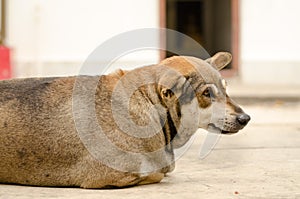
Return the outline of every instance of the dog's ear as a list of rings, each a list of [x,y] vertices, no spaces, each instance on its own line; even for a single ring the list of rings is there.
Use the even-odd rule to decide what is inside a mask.
[[[226,52],[220,52],[216,54],[212,57],[205,60],[208,63],[214,67],[215,69],[220,70],[222,69],[230,63],[232,59],[232,55],[230,53]]]
[[[161,99],[167,104],[171,105],[175,103],[176,101],[180,99],[180,103],[186,103],[192,99],[194,94],[193,88],[190,84],[192,78],[189,78],[182,75],[175,71],[171,70],[164,74],[159,83],[159,88]]]
[[[167,104],[169,105],[173,104],[179,96],[177,96],[176,89],[172,86],[174,85],[167,85],[163,86],[160,86],[160,95],[161,99],[165,102],[166,106]]]
[[[168,100],[168,101],[172,99],[174,96],[174,94],[172,90],[167,88],[163,88],[161,91],[161,96],[164,100]]]

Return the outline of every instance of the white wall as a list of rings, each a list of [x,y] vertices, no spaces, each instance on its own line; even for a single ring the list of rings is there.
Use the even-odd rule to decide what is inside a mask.
[[[90,53],[104,41],[120,33],[137,28],[158,27],[159,19],[159,0],[8,0],[8,34],[7,42],[9,46],[13,48],[13,60],[15,77],[34,76],[71,75],[77,73],[81,65]],[[300,0],[240,0],[241,10],[241,58],[240,73],[242,81],[246,84],[277,84],[300,85],[300,28],[299,24],[300,16]],[[127,67],[135,65],[153,63],[157,62],[159,57],[157,52],[134,56],[127,56],[118,64]]]
[[[80,66],[90,53],[99,45],[106,40],[117,34],[134,29],[139,28],[158,27],[159,17],[158,0],[58,0],[8,0],[8,33],[7,44],[13,48],[13,60],[15,76],[19,77],[30,76],[73,75],[77,73]],[[152,52],[143,57],[146,60],[139,60],[143,63],[151,61],[158,62],[158,52],[154,53]],[[131,58],[135,56],[130,56],[122,60],[128,64],[138,64]]]
[[[300,27],[299,23],[300,17],[299,9],[300,5],[300,0],[241,0],[241,72],[242,80],[247,84],[279,84],[300,85]]]

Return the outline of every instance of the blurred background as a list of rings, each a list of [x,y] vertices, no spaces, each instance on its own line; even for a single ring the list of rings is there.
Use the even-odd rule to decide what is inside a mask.
[[[231,79],[245,85],[282,85],[295,87],[300,85],[300,26],[298,25],[300,17],[300,1],[296,0],[141,0],[75,0],[1,0],[1,38],[0,61],[0,79],[20,77],[45,76],[60,76],[77,74],[81,65],[90,53],[103,42],[120,33],[139,28],[169,28],[185,33],[200,43],[212,55],[219,51],[228,51],[232,53],[234,58],[232,63],[222,73],[226,78]],[[131,56],[125,57],[119,61],[119,65],[126,69],[151,63],[156,63],[173,53],[156,52],[146,53],[141,56]],[[166,42],[162,45],[170,46],[175,45],[182,50],[183,54],[189,54],[192,50],[189,45],[166,36],[166,40],[157,36],[157,42]],[[103,67],[100,62],[98,67]]]

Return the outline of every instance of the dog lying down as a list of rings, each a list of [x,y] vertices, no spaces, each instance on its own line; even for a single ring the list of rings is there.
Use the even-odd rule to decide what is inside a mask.
[[[42,186],[77,186],[85,188],[98,188],[121,187],[161,182],[166,173],[173,171],[174,166],[174,150],[183,146],[195,132],[199,128],[224,134],[233,134],[244,128],[250,119],[237,104],[232,101],[226,93],[226,83],[218,71],[225,67],[231,60],[231,55],[223,51],[206,60],[185,56],[175,56],[164,60],[156,65],[147,66],[128,71],[119,70],[109,75],[91,76],[16,79],[0,81],[0,183]]]

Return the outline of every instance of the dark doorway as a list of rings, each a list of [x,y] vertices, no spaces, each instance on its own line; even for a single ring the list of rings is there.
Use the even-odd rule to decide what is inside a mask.
[[[164,20],[164,27],[181,32],[191,37],[204,47],[207,52],[211,55],[215,54],[216,52],[223,51],[231,52],[235,59],[226,69],[236,72],[237,66],[237,40],[238,42],[237,31],[235,20],[237,20],[237,7],[238,0],[164,0],[164,6],[165,14],[163,18]],[[179,41],[174,38],[169,38],[166,35],[166,42],[167,48],[171,45],[176,45],[176,47],[180,49],[181,54],[195,56],[202,58],[205,58],[193,51],[191,47],[183,41]],[[165,57],[173,56],[173,52],[166,52]]]

